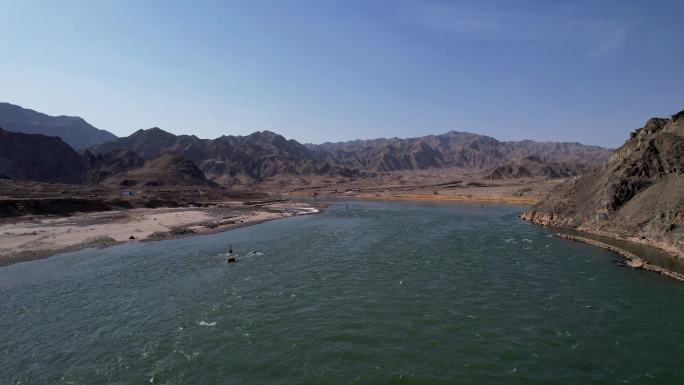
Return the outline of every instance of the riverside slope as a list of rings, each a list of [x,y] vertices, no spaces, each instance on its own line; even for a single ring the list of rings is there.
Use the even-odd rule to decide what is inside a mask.
[[[631,133],[630,138],[611,157],[605,165],[559,185],[542,201],[523,214],[522,218],[539,224],[571,228],[611,237],[625,239],[660,248],[675,256],[684,256],[684,110],[668,118],[652,118],[641,128]]]

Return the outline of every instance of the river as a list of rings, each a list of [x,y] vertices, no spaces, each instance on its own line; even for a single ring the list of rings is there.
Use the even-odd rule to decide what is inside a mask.
[[[85,250],[0,268],[0,384],[549,384],[684,384],[684,285],[657,275],[614,265],[615,255],[602,249],[554,237],[549,230],[520,220],[521,206],[355,201],[334,203],[321,215],[295,217],[210,235]],[[239,254],[237,263],[228,265],[222,255],[230,243]]]

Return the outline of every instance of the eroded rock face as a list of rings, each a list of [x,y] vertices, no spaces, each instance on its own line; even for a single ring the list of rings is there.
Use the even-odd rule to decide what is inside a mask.
[[[631,133],[630,138],[612,155],[607,164],[557,186],[547,198],[523,214],[522,218],[539,224],[572,227],[639,239],[647,243],[670,246],[684,253],[684,110],[667,119],[652,118],[641,128]]]

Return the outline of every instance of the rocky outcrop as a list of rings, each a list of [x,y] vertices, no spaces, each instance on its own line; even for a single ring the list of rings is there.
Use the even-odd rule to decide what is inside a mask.
[[[98,129],[79,117],[67,116],[50,116],[33,110],[27,109],[7,103],[0,103],[0,126],[9,131],[36,134],[42,134],[48,136],[57,136],[74,149],[79,150],[85,149],[91,146],[116,139],[118,137],[107,131]]]
[[[522,215],[523,219],[546,225],[562,226],[628,238],[684,254],[684,110],[667,119],[657,118],[650,119],[643,127],[633,132],[623,146],[616,150],[605,165],[561,184],[545,199]]]

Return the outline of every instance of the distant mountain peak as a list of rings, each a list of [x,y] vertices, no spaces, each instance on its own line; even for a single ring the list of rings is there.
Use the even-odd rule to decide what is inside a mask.
[[[134,134],[138,133],[141,134],[166,134],[173,135],[173,134],[160,128],[155,126],[147,129],[141,129],[137,130]]]
[[[52,116],[39,112],[8,103],[0,102],[0,124],[8,131],[36,134],[42,134],[48,136],[57,136],[73,148],[77,150],[82,150],[91,146],[116,139],[117,137],[110,132],[98,129],[86,122],[82,117],[61,115],[59,116]]]
[[[267,140],[286,140],[283,136],[274,132],[267,130],[263,130],[261,131],[257,131],[246,136],[246,138],[252,139]]]

